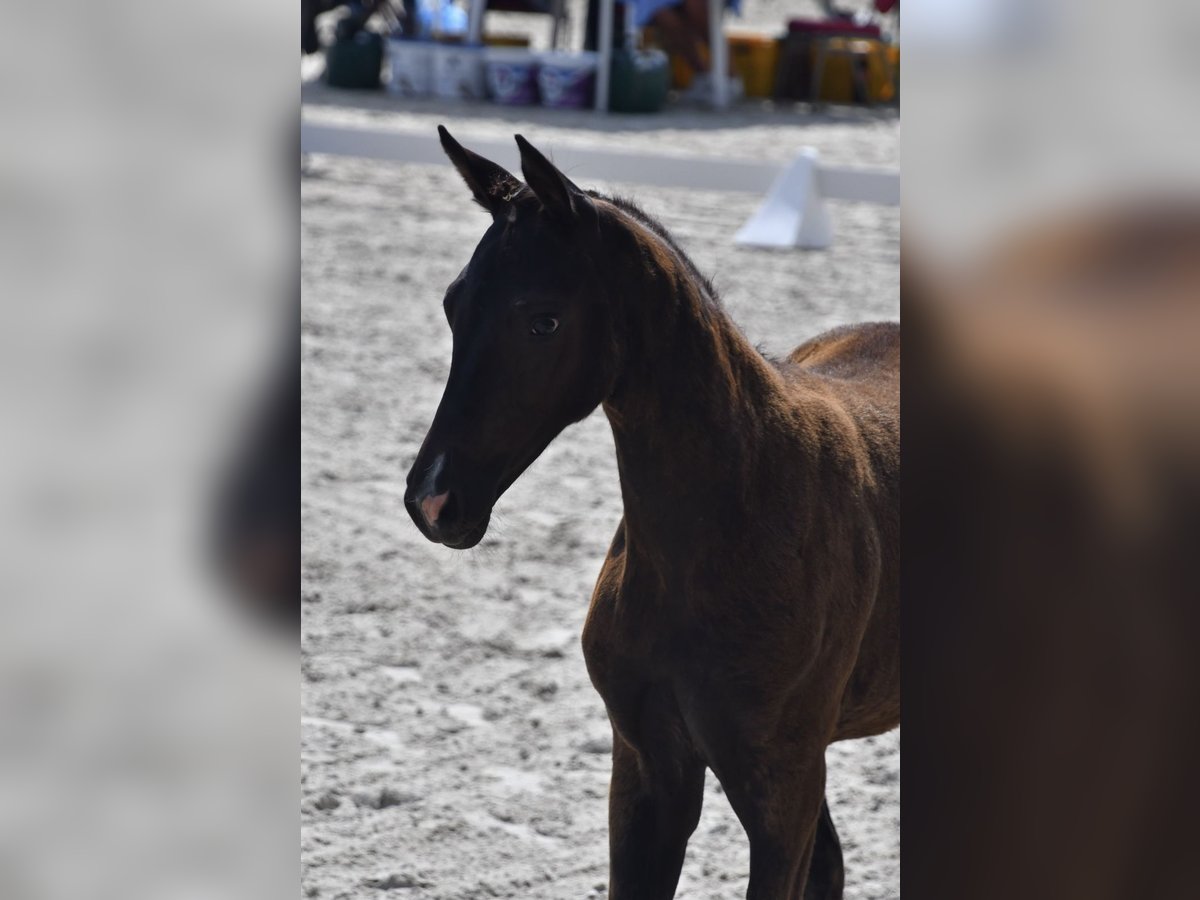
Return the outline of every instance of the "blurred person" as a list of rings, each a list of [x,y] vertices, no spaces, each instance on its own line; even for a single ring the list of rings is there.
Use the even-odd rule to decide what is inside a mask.
[[[905,787],[921,799],[906,814],[905,887],[924,898],[1087,898],[1099,900],[1191,895],[1191,824],[1200,789],[1192,762],[1200,751],[1200,731],[1192,713],[1200,704],[1200,677],[1192,644],[1200,625],[1194,543],[1200,518],[1200,415],[1195,392],[1200,370],[1194,350],[1200,319],[1200,209],[1182,202],[1154,200],[1132,206],[1097,205],[1047,222],[1030,222],[980,263],[956,273],[922,266],[907,252],[902,278],[905,330],[913,363],[905,389],[904,488],[905,492],[904,591],[922,601],[908,607],[905,623]]]
[[[0,443],[0,525],[5,550],[0,568],[0,794],[0,896],[7,898],[295,897],[296,644],[264,637],[231,611],[205,557],[215,472],[228,451],[248,390],[262,375],[263,353],[279,335],[279,296],[295,269],[294,162],[277,151],[295,92],[283,64],[294,57],[294,5],[214,3],[182,7],[117,3],[65,17],[37,4],[14,7],[6,18],[0,62],[11,86],[3,166],[6,200],[0,207],[2,353],[5,436]],[[221,47],[219,66],[174,65],[210,52]]]
[[[317,28],[317,17],[344,7],[344,25],[339,23],[339,35],[347,39],[364,28],[369,19],[378,13],[394,19],[390,0],[301,0],[301,43],[303,55],[311,55],[321,50],[322,46]],[[415,17],[411,15],[411,10],[416,9],[414,4],[406,2],[404,6],[408,21],[415,21]]]
[[[236,435],[230,456],[217,484],[209,527],[209,556],[235,600],[265,622],[290,628],[299,622],[301,523],[300,519],[301,338],[300,329],[300,289],[297,283],[286,296],[296,299],[281,304],[287,318],[269,350],[276,359],[263,384],[250,389],[258,395]],[[298,126],[284,147],[282,173],[293,171],[287,165],[301,144]],[[293,214],[299,215],[298,195],[291,196]]]
[[[635,24],[640,28],[652,25],[656,28],[667,51],[684,59],[696,75],[688,92],[708,97],[712,90],[709,6],[707,0],[633,0]],[[726,0],[724,8],[740,13],[741,0]]]
[[[216,562],[240,601],[261,618],[274,624],[295,626],[299,618],[300,568],[300,473],[299,442],[301,410],[300,343],[298,328],[290,327],[286,330],[287,348],[249,422],[218,499],[214,532]]]
[[[1044,3],[909,4],[904,22],[905,137],[903,307],[909,361],[904,400],[904,524],[905,791],[921,800],[905,808],[904,887],[923,900],[1080,897],[1115,900],[1194,895],[1194,817],[1200,794],[1194,761],[1200,754],[1200,671],[1193,645],[1200,628],[1195,542],[1200,516],[1200,356],[1200,212],[1193,78],[1177,48],[1200,20],[1196,4],[1155,4],[1137,9],[1075,1]],[[1096,47],[1120,47],[1121,66],[1097,65]]]

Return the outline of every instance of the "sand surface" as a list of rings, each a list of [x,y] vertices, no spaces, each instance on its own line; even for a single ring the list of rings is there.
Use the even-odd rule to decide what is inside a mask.
[[[621,510],[611,434],[601,412],[563,433],[499,502],[489,534],[478,549],[463,554],[430,544],[421,537],[402,508],[405,475],[435,410],[448,369],[451,341],[439,304],[445,287],[465,264],[487,221],[449,167],[392,165],[320,156],[307,159],[302,183],[304,403],[303,444],[304,539],[302,729],[302,875],[306,897],[602,898],[607,876],[606,800],[610,738],[604,707],[587,679],[578,639],[592,586]],[[766,252],[734,247],[730,236],[755,207],[755,197],[595,184],[577,171],[576,181],[633,195],[669,228],[721,291],[727,308],[753,341],[779,354],[829,325],[898,316],[899,213],[896,209],[835,205],[836,245],[826,252]],[[830,747],[828,795],[846,854],[848,899],[899,897],[899,733]],[[703,817],[691,842],[677,897],[693,900],[742,897],[750,860],[744,833],[710,774]],[[351,109],[335,92],[309,93],[305,115],[386,116],[403,128],[445,121],[462,137],[537,126],[573,140],[611,141],[620,127],[596,134],[594,123],[507,116],[485,108]],[[760,123],[771,144],[706,113],[673,113],[698,152],[729,156],[793,152],[809,128],[803,120]],[[894,162],[897,121],[862,115],[815,132],[827,153],[850,165]],[[643,119],[638,140],[659,140]]]

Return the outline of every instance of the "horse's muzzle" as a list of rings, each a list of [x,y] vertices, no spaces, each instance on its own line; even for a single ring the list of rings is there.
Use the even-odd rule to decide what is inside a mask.
[[[411,490],[405,494],[405,507],[421,533],[430,540],[454,549],[468,549],[479,543],[486,533],[490,520],[490,509],[481,516],[470,516],[461,500],[460,495],[451,489],[437,494],[420,494]]]

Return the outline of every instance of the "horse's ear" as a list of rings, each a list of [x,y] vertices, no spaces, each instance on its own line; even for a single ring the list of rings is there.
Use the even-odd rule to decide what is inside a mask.
[[[499,165],[466,149],[453,138],[444,126],[438,125],[438,131],[442,147],[470,189],[476,201],[495,216],[500,216],[506,212],[514,196],[522,187],[521,182]]]
[[[567,220],[594,216],[595,210],[590,197],[557,169],[544,155],[519,134],[514,136],[519,147],[523,174],[529,187],[538,198],[545,210],[556,217]]]

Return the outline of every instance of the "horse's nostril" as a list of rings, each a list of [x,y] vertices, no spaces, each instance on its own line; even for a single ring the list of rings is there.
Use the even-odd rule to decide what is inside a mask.
[[[450,495],[448,491],[440,494],[426,497],[420,501],[420,509],[427,526],[435,528],[452,518],[453,512]]]

